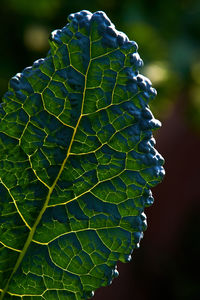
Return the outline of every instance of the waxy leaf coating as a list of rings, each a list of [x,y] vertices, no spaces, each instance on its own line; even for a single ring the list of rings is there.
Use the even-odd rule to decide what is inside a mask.
[[[140,240],[146,227],[144,208],[152,204],[153,200],[150,188],[160,182],[164,174],[162,157],[154,148],[155,141],[152,136],[152,131],[160,126],[160,122],[155,120],[148,106],[149,100],[153,99],[156,93],[149,80],[138,73],[138,68],[142,66],[142,61],[137,52],[137,44],[129,40],[126,35],[118,31],[103,12],[90,13],[88,10],[69,15],[69,24],[51,34],[50,42],[51,48],[46,58],[40,59],[10,80],[8,92],[4,96],[0,111],[0,284],[1,300],[14,299],[33,300],[90,299],[97,288],[108,285],[118,274],[116,267],[117,261],[126,262],[130,260],[133,249],[139,246]]]

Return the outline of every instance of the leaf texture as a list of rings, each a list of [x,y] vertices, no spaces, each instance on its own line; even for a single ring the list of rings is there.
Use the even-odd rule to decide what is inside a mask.
[[[130,260],[133,249],[137,247],[146,227],[144,208],[152,204],[153,200],[150,188],[160,182],[164,174],[163,159],[154,148],[155,141],[151,132],[160,126],[160,122],[155,120],[148,106],[148,102],[155,97],[156,92],[147,78],[139,74],[138,69],[143,64],[137,52],[137,44],[129,40],[126,35],[117,31],[103,11],[92,14],[88,10],[69,15],[69,23],[60,30],[52,32],[50,40],[51,48],[46,58],[34,62],[33,66],[25,69],[10,80],[8,92],[4,96],[0,111],[0,283],[1,299],[46,300],[55,299],[90,299],[97,288],[108,285],[118,274],[116,267],[117,261],[126,262]]]

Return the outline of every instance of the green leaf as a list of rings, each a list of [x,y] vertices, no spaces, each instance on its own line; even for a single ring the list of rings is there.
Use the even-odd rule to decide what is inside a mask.
[[[133,249],[138,247],[143,231],[146,227],[144,208],[154,202],[150,189],[160,181],[164,174],[162,157],[154,148],[155,143],[151,131],[160,126],[160,122],[155,120],[148,107],[149,100],[153,99],[156,93],[148,79],[138,73],[138,68],[142,66],[142,61],[137,52],[137,43],[128,40],[126,35],[118,31],[103,12],[90,13],[86,10],[69,16],[69,23],[60,30],[54,31],[51,36],[51,48],[46,58],[39,60],[12,78],[0,109],[0,283],[1,299],[35,299],[89,299],[97,288],[108,285],[118,274],[116,267],[117,261],[126,262],[130,260]]]

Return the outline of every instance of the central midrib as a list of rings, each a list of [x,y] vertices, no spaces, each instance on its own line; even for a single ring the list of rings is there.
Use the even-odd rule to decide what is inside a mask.
[[[18,258],[11,274],[4,289],[3,290],[1,295],[0,300],[4,300],[3,299],[9,287],[10,282],[21,263],[27,251],[29,246],[33,239],[34,234],[39,223],[47,207],[52,193],[57,183],[64,168],[68,158],[70,155],[71,148],[79,125],[83,114],[83,109],[84,105],[85,97],[87,82],[87,77],[91,62],[91,41],[90,44],[90,57],[88,65],[85,76],[85,81],[84,85],[82,103],[80,115],[73,133],[68,150],[67,151],[66,157],[63,162],[57,176],[49,190],[44,204],[32,228],[30,231],[26,241],[22,250],[18,257]]]

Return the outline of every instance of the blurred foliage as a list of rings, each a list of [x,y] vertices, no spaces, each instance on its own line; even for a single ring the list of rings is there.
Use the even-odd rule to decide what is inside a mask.
[[[47,38],[50,32],[54,29],[63,27],[67,22],[67,18],[68,14],[84,9],[87,9],[93,12],[99,10],[104,10],[116,26],[118,30],[125,32],[129,38],[135,40],[139,45],[139,52],[146,66],[140,71],[145,75],[150,78],[155,88],[158,90],[159,96],[156,101],[152,103],[152,109],[157,116],[163,120],[167,117],[173,108],[177,101],[182,101],[185,108],[186,119],[192,127],[200,131],[200,29],[200,1],[196,0],[182,0],[178,1],[170,0],[166,1],[146,0],[125,0],[121,1],[113,0],[76,0],[72,1],[64,0],[1,0],[1,7],[0,14],[1,22],[0,37],[1,41],[0,54],[1,59],[0,74],[0,91],[2,96],[7,89],[7,85],[8,81],[16,72],[20,72],[23,68],[31,64],[35,60],[45,55],[48,49]]]

